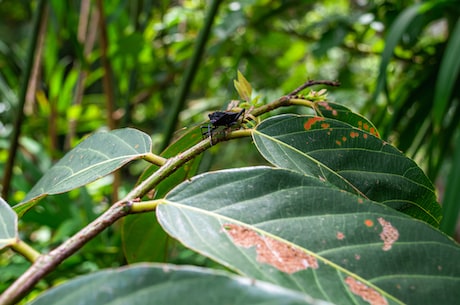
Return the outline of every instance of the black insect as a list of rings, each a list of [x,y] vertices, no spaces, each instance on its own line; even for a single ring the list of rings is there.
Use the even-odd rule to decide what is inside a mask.
[[[216,129],[221,126],[227,127],[227,128],[232,126],[236,124],[241,115],[246,111],[243,108],[240,112],[218,111],[208,114],[210,121],[207,125],[201,127],[202,131],[202,135],[207,137],[211,137],[211,146],[212,144],[212,132]],[[203,133],[203,128],[205,130]]]

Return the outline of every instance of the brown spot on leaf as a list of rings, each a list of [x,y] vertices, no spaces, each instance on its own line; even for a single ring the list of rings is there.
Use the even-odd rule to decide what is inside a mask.
[[[399,237],[399,233],[397,229],[388,222],[382,218],[381,217],[377,219],[382,227],[382,232],[380,233],[380,237],[384,243],[383,247],[382,248],[385,252],[391,249],[394,243]]]
[[[336,233],[336,236],[338,240],[343,240],[345,237],[344,233],[339,231]]]
[[[387,305],[388,303],[386,299],[378,292],[372,288],[371,288],[349,276],[345,279],[345,282],[348,286],[352,293],[359,296],[364,300],[371,304],[372,305]]]
[[[348,139],[344,136],[342,138],[343,143],[344,142]]]
[[[325,119],[321,117],[315,117],[308,119],[304,124],[304,129],[306,130],[310,130],[312,126],[313,125],[317,122],[319,121],[323,121]]]
[[[253,230],[236,224],[224,224],[223,227],[234,243],[238,246],[246,248],[255,247],[257,255],[257,261],[259,262],[268,264],[283,272],[291,274],[309,268],[317,269],[319,266],[317,260],[314,256],[310,255],[299,249],[288,244],[270,237],[260,235]]]
[[[335,143],[339,146],[341,146],[342,143],[338,140],[336,140]]]
[[[363,138],[366,139],[367,139],[368,135],[367,134],[363,134]]]

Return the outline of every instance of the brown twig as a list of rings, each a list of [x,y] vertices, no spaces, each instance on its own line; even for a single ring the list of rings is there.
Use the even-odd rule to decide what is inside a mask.
[[[340,86],[340,82],[335,81],[321,80],[309,80],[294,90],[290,93],[287,95],[290,96],[297,95],[299,92],[307,88],[308,87],[315,85],[323,84],[324,85],[337,87]]]

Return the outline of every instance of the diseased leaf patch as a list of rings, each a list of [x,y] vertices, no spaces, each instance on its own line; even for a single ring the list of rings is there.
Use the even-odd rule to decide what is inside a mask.
[[[310,255],[299,249],[270,237],[260,235],[256,232],[245,227],[234,224],[224,224],[223,226],[224,230],[231,238],[236,245],[246,248],[255,247],[257,255],[257,261],[259,262],[268,264],[283,272],[291,274],[309,268],[315,269],[319,268],[317,260],[314,256]]]
[[[379,217],[378,220],[382,227],[382,232],[380,233],[380,237],[384,243],[383,247],[381,248],[385,251],[387,251],[391,249],[393,244],[398,240],[399,236],[399,232],[395,227],[391,225],[391,223],[385,220],[381,217]]]
[[[369,287],[353,278],[349,276],[345,280],[345,282],[348,286],[352,293],[359,296],[364,300],[371,304],[372,305],[387,305],[388,301],[377,291]]]

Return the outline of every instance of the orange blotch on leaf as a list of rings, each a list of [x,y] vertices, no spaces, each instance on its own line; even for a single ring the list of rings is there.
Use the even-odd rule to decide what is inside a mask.
[[[374,223],[372,220],[368,219],[367,218],[364,222],[364,223],[367,227],[371,227],[375,224]]]
[[[350,136],[351,138],[355,138],[359,136],[359,133],[357,132],[352,131],[351,133],[350,131]]]
[[[342,138],[343,143],[344,142],[348,139],[344,136]]]
[[[321,126],[323,129],[329,128],[330,126],[330,124],[326,123],[322,123]]]
[[[313,125],[317,122],[319,121],[323,121],[325,119],[321,117],[314,117],[309,119],[304,123],[304,129],[306,130],[310,130]]]
[[[341,146],[342,143],[338,140],[336,140],[335,143],[339,146]]]
[[[371,127],[369,131],[372,135],[374,135],[378,137],[380,137],[380,136],[377,131],[374,127]]]

